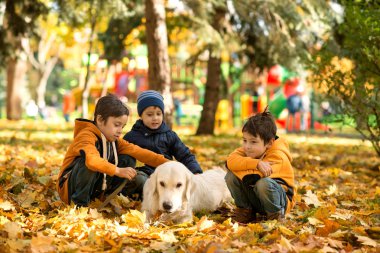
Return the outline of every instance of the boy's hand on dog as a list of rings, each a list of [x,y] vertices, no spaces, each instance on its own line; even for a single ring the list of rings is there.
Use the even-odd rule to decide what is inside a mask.
[[[264,177],[267,177],[271,175],[272,174],[272,170],[271,166],[269,162],[259,161],[258,166],[257,164],[257,169],[262,173]]]
[[[117,167],[115,173],[115,175],[122,178],[126,178],[130,180],[131,180],[135,177],[137,173],[135,169],[131,167],[129,167],[121,168]]]

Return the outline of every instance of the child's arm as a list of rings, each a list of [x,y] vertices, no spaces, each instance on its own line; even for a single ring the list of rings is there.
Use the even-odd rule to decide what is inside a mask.
[[[174,138],[170,141],[174,144],[170,147],[170,150],[177,161],[178,161],[184,164],[192,173],[196,174],[203,173],[203,172],[200,166],[195,157],[191,152],[189,148],[185,145],[175,132],[172,131],[172,138]]]
[[[118,150],[120,154],[126,154],[131,156],[142,162],[151,166],[156,167],[164,163],[170,161],[167,159],[162,155],[153,152],[149,150],[145,149],[133,144],[128,142],[123,139],[119,139],[118,142]]]
[[[262,177],[264,176],[262,172],[258,169],[258,165],[261,160],[259,159],[254,159],[250,157],[247,157],[245,153],[242,148],[238,148],[230,154],[227,158],[227,167],[232,171],[244,171],[251,170],[253,173],[258,174]]]

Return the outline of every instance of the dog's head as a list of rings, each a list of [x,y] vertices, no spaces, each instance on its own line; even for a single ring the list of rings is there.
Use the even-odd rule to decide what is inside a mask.
[[[150,180],[151,184],[146,186],[150,190],[146,192],[149,194],[156,195],[152,198],[158,200],[158,208],[160,211],[172,213],[173,212],[185,209],[187,208],[187,204],[190,198],[193,186],[192,181],[193,174],[181,163],[175,161],[171,161],[163,164],[157,167],[154,172],[151,176]]]

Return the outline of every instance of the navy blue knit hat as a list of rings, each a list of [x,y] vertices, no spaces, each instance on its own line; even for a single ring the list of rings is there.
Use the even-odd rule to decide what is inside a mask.
[[[150,106],[155,106],[160,108],[163,113],[164,113],[164,108],[163,97],[159,92],[152,90],[146,90],[148,91],[144,91],[138,96],[137,101],[137,107],[138,115],[141,116],[141,115],[146,108]]]

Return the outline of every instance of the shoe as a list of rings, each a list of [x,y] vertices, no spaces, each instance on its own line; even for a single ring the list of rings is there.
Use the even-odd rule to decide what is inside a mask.
[[[234,212],[231,218],[233,222],[234,221],[243,224],[252,223],[256,221],[256,214],[251,210],[253,209],[240,208],[238,207],[234,209]]]
[[[272,213],[267,213],[267,220],[274,220],[283,221],[285,219],[285,215],[284,215],[282,210],[280,210],[280,211]]]

